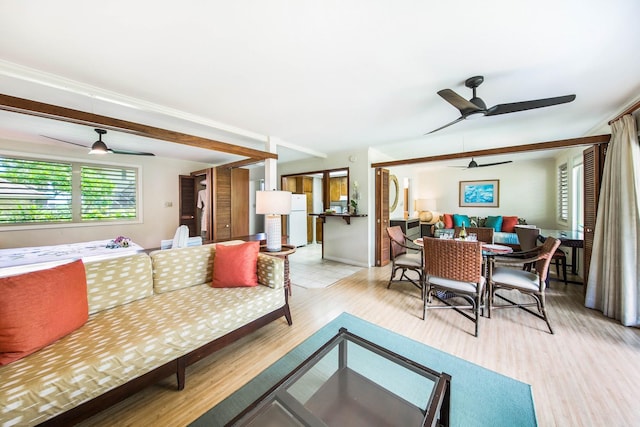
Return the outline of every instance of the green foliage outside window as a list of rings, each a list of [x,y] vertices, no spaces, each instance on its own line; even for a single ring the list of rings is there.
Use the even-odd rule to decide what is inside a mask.
[[[14,158],[0,156],[0,225],[46,223],[59,223],[113,220],[129,220],[137,218],[137,170],[133,168],[110,167]]]

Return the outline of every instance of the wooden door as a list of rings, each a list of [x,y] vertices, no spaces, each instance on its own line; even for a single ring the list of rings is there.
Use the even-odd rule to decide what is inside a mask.
[[[190,176],[193,180],[193,200],[195,223],[193,233],[190,226],[190,236],[202,236],[203,240],[207,241],[212,239],[213,231],[212,212],[215,212],[215,203],[212,196],[214,189],[214,182],[212,169],[206,169],[191,172]],[[199,193],[202,190],[204,195],[203,206],[198,206]]]
[[[390,260],[390,244],[386,229],[389,223],[389,169],[376,168],[375,173],[375,191],[376,195],[375,200],[375,248],[376,266],[383,266],[388,264]]]
[[[193,176],[181,175],[179,177],[179,225],[186,225],[189,229],[189,237],[197,236],[198,228],[196,210],[196,180]]]
[[[583,269],[583,279],[585,284],[587,283],[591,259],[596,221],[602,172],[604,164],[604,158],[606,154],[606,144],[601,145],[595,145],[583,151],[583,178],[584,228]],[[586,291],[586,285],[584,290]]]
[[[231,240],[231,169],[227,168],[215,168],[215,189],[214,196],[215,200],[214,223],[214,240],[217,241]]]
[[[236,168],[231,170],[231,178],[230,182],[231,196],[230,204],[231,222],[231,237],[235,238],[249,235],[249,169]]]

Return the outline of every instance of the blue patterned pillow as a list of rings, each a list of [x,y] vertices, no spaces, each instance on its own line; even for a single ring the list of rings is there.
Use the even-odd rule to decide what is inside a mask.
[[[466,215],[453,214],[453,223],[454,227],[461,227],[464,222],[465,227],[470,227],[471,225],[469,217]]]
[[[500,232],[502,228],[503,218],[502,216],[488,216],[485,222],[485,226],[489,228],[493,228],[496,232]]]

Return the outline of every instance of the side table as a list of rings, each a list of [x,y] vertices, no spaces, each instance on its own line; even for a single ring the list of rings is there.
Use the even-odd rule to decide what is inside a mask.
[[[287,244],[282,244],[280,251],[267,251],[266,245],[260,245],[260,251],[266,255],[278,257],[284,259],[284,281],[285,286],[288,290],[289,295],[292,296],[292,290],[290,281],[289,268],[289,263],[288,256],[296,251],[296,246]]]

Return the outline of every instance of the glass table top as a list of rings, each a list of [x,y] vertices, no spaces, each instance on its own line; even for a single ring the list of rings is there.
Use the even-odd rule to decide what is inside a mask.
[[[449,389],[450,375],[436,372],[341,329],[339,333],[265,395],[247,409],[230,425],[261,426],[348,426],[397,425],[407,426],[444,425],[448,424]]]

